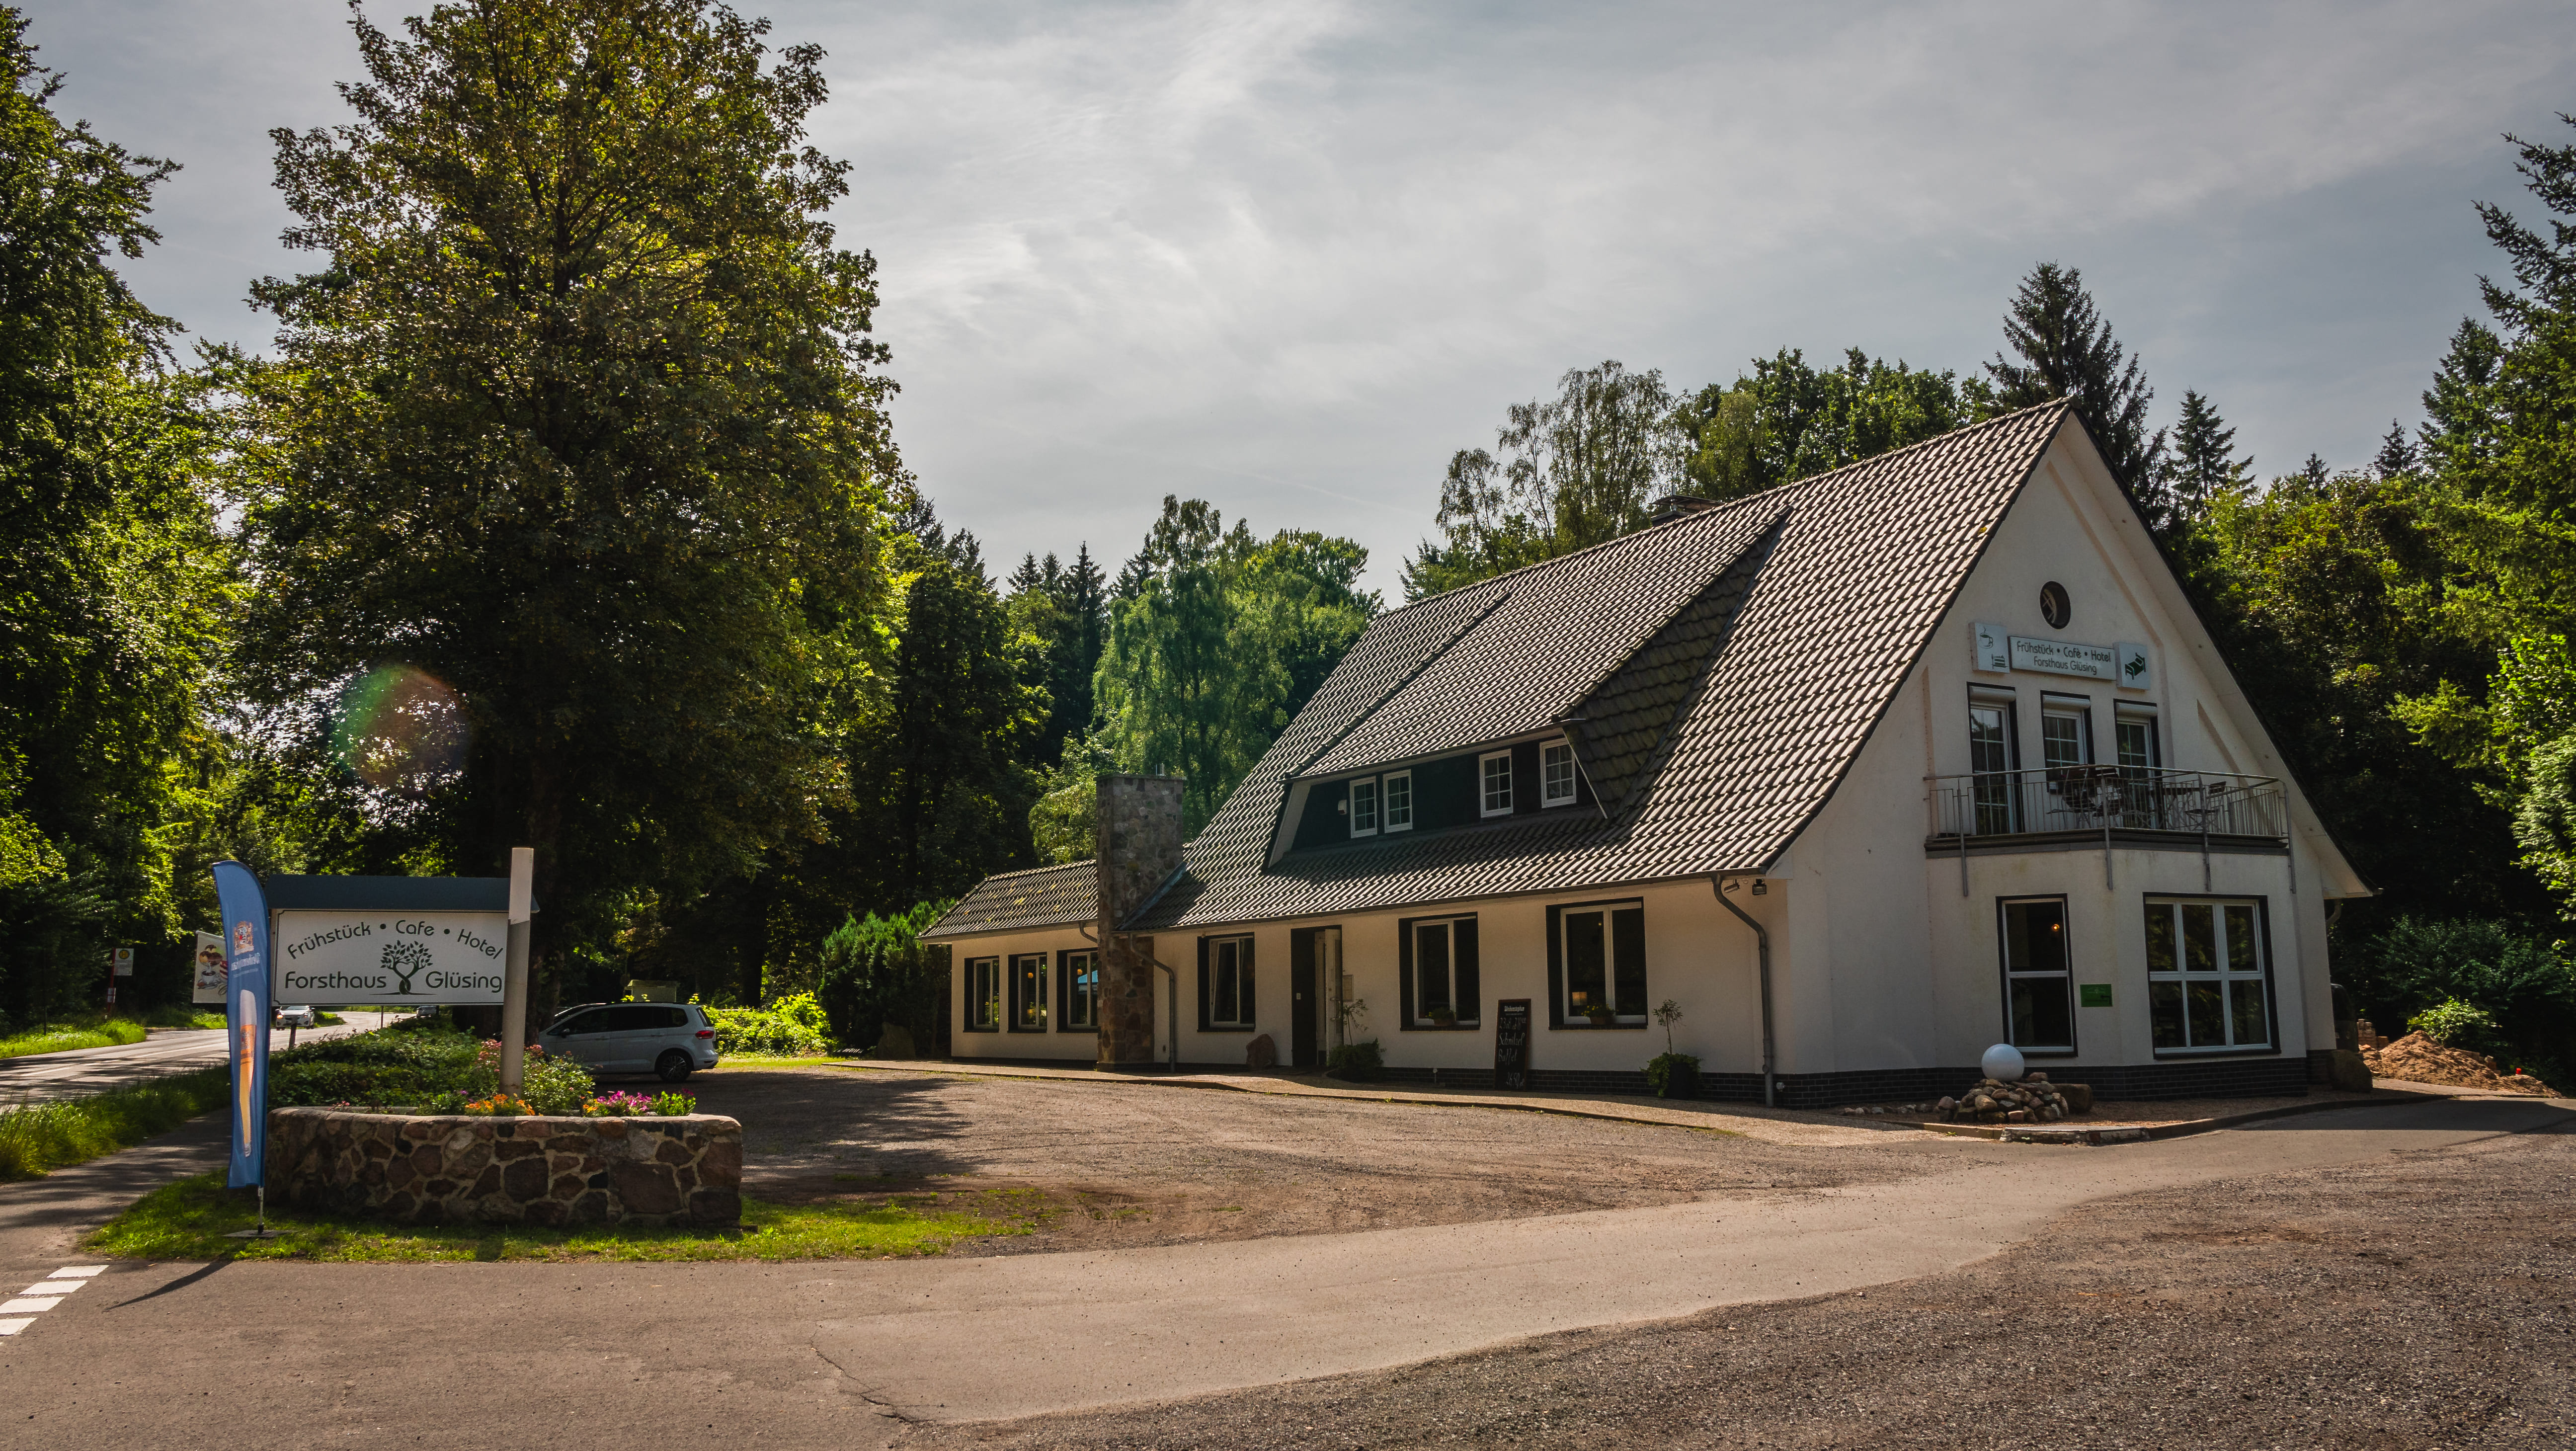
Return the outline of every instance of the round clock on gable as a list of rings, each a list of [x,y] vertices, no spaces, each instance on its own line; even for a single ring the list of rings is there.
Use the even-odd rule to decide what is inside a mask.
[[[2052,628],[2064,628],[2071,618],[2071,604],[2066,588],[2055,580],[2043,584],[2040,593],[2041,610],[2048,625]]]

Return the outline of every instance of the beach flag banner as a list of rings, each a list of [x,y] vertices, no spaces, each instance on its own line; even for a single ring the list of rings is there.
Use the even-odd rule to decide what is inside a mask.
[[[229,1185],[236,1188],[264,1185],[265,1101],[270,1016],[269,927],[265,897],[257,877],[241,864],[228,860],[214,864],[213,873],[223,925],[228,968],[225,974],[228,1054],[231,1066],[233,1129],[228,1143]]]

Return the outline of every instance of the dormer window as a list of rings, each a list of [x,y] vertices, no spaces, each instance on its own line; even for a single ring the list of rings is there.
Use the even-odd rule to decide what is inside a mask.
[[[1575,804],[1578,797],[1574,757],[1569,743],[1557,741],[1544,744],[1541,749],[1542,781],[1542,807],[1555,807]]]
[[[1486,817],[1510,815],[1514,808],[1512,755],[1508,750],[1484,755],[1480,758],[1481,814]]]
[[[1380,801],[1378,780],[1371,778],[1352,782],[1350,788],[1350,834],[1353,838],[1372,836],[1378,832],[1380,823]]]
[[[1410,830],[1414,823],[1414,810],[1411,771],[1388,773],[1382,780],[1383,828],[1388,833]]]

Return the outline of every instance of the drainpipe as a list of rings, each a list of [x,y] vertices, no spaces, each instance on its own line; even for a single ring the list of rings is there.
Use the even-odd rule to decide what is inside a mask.
[[[1712,876],[1712,886],[1718,902],[1745,924],[1757,937],[1761,1016],[1761,1048],[1764,1103],[1766,1107],[1774,1106],[1775,1050],[1773,1019],[1770,943],[1766,928],[1726,897],[1728,878]]]

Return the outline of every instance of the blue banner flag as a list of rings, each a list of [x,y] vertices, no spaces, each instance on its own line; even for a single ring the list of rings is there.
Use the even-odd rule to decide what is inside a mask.
[[[227,860],[214,864],[213,874],[225,936],[227,1040],[231,1071],[233,1129],[228,1146],[230,1187],[264,1185],[266,1086],[270,1019],[269,922],[264,894],[256,875],[237,862]]]

